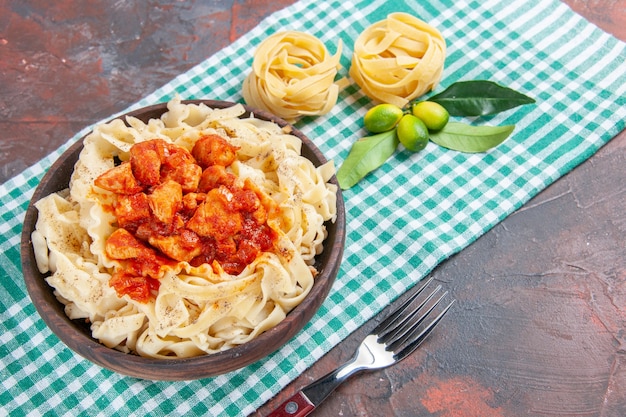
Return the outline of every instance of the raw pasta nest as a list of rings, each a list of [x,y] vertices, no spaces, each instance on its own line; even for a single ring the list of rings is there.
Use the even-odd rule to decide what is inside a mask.
[[[341,41],[335,55],[331,55],[319,39],[309,34],[296,31],[283,31],[275,34],[265,39],[259,46],[254,54],[252,70],[243,83],[243,97],[248,105],[266,110],[283,118],[291,123],[306,115],[322,115],[328,113],[337,101],[339,86],[334,80],[340,67]]]
[[[221,109],[212,109],[203,104],[184,104],[177,98],[168,103],[168,110],[158,119],[152,119],[145,123],[133,117],[98,125],[84,140],[84,147],[75,166],[68,189],[46,196],[37,202],[38,219],[32,239],[38,267],[54,290],[56,296],[65,306],[65,312],[72,319],[89,320],[94,338],[109,347],[147,357],[162,358],[190,357],[218,352],[244,343],[276,325],[306,297],[313,285],[315,274],[314,257],[322,251],[326,233],[325,222],[336,220],[336,186],[328,181],[335,172],[332,162],[316,167],[300,154],[302,141],[274,123],[242,115],[246,112],[242,105]],[[250,183],[273,208],[273,214],[267,216],[267,225],[274,230],[276,237],[273,249],[262,252],[237,275],[228,274],[216,264],[192,265],[185,261],[170,261],[159,269],[158,286],[150,300],[140,302],[127,295],[119,296],[111,284],[112,277],[123,263],[108,256],[106,250],[107,238],[120,229],[113,209],[119,196],[94,184],[95,179],[128,161],[132,145],[156,139],[191,151],[195,143],[206,135],[218,135],[237,149],[236,159],[226,168],[240,184]]]
[[[406,13],[391,13],[386,19],[373,24],[360,34],[355,43],[349,74],[369,98],[403,107],[411,100],[435,88],[442,76],[446,51],[445,41],[439,31],[416,17]]]

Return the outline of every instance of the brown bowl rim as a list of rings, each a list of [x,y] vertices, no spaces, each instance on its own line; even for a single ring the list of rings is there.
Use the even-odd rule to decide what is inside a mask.
[[[297,334],[308,323],[327,297],[339,271],[345,242],[345,209],[341,188],[337,186],[337,215],[335,223],[327,222],[328,235],[323,252],[315,259],[319,273],[310,292],[300,304],[292,310],[282,322],[249,342],[222,352],[192,358],[170,359],[147,358],[121,352],[101,344],[92,337],[88,325],[68,318],[63,309],[63,305],[54,297],[53,290],[44,279],[46,275],[40,273],[37,268],[30,235],[34,229],[37,218],[37,211],[33,204],[44,196],[67,187],[74,164],[77,160],[87,133],[65,151],[51,166],[35,189],[25,215],[21,239],[21,261],[24,279],[29,296],[39,314],[50,329],[66,346],[86,359],[102,367],[127,376],[151,380],[192,380],[217,376],[239,369],[258,361],[279,349]],[[257,118],[274,122],[283,127],[290,126],[292,133],[303,141],[302,154],[318,166],[328,161],[313,142],[300,131],[282,119],[267,112],[244,105],[246,112],[242,117],[252,114]],[[112,119],[125,119],[128,115],[145,120],[159,116],[167,110],[167,102],[135,109]],[[181,101],[186,104],[204,104],[212,108],[226,108],[239,103],[225,101],[196,99]],[[335,176],[329,182],[338,184]],[[68,178],[63,188],[63,183],[62,178]],[[58,187],[50,187],[56,182]]]

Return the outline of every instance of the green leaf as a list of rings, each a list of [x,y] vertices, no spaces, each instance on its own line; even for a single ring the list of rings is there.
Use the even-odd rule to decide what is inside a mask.
[[[372,136],[361,138],[354,143],[347,157],[339,169],[336,176],[340,187],[344,190],[351,188],[369,173],[378,168],[395,152],[399,142],[395,129],[389,131],[377,134]]]
[[[436,102],[445,107],[451,116],[479,116],[495,114],[522,105],[534,103],[535,100],[523,94],[509,88],[501,86],[493,82],[484,80],[475,80],[454,83],[442,92],[427,99]]]
[[[511,134],[514,129],[515,125],[493,126],[475,126],[457,122],[449,122],[442,130],[430,133],[430,140],[440,146],[453,150],[470,153],[475,153],[484,152],[500,144]]]

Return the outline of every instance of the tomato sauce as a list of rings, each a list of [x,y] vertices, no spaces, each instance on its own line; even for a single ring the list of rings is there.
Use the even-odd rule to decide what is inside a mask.
[[[114,193],[117,198],[113,208],[119,228],[107,239],[105,249],[108,257],[119,261],[120,267],[116,268],[109,282],[120,297],[126,295],[139,302],[148,302],[158,288],[164,268],[173,267],[179,262],[187,262],[193,266],[208,264],[216,268],[215,262],[228,274],[238,275],[263,252],[273,250],[277,237],[276,232],[267,225],[268,214],[275,210],[272,200],[263,196],[260,190],[250,181],[237,181],[236,176],[225,169],[235,161],[237,149],[218,135],[207,135],[198,140],[191,152],[160,139],[154,139],[133,145],[130,151],[130,159],[104,173],[93,182],[96,186]]]

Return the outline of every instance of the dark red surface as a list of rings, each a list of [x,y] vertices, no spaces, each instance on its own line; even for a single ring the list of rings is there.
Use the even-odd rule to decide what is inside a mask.
[[[565,176],[466,249],[437,268],[434,274],[458,301],[441,326],[419,350],[399,365],[362,375],[342,385],[312,416],[484,416],[626,417],[626,135],[624,131],[589,160]],[[150,1],[146,2],[72,1],[0,1],[0,182],[10,178],[52,151],[84,127],[127,107],[250,30],[266,15],[294,1]],[[350,336],[257,412],[264,416],[296,392],[350,357],[361,339],[373,326],[372,322]],[[567,0],[574,10],[622,40],[626,40],[626,0]]]

